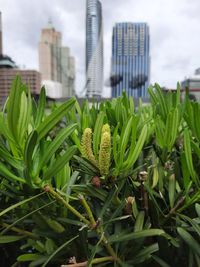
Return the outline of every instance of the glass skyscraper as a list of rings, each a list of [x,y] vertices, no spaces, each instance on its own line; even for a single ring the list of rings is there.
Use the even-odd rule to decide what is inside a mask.
[[[87,96],[90,97],[96,96],[99,97],[102,95],[103,81],[103,40],[102,17],[102,9],[100,1],[96,0],[87,0],[86,21],[86,82]]]
[[[149,44],[149,26],[145,23],[118,23],[113,27],[112,44],[112,58],[111,77],[112,97],[116,97],[121,95],[124,90],[128,95],[136,98],[140,97],[147,98],[147,89],[149,84],[150,76],[150,67]]]

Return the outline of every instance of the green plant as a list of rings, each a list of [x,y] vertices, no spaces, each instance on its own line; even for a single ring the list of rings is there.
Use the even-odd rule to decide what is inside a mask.
[[[15,266],[52,266],[94,266],[164,266],[196,267],[200,265],[200,220],[199,159],[200,155],[199,140],[200,125],[194,115],[199,113],[200,104],[192,102],[188,97],[181,103],[179,84],[176,93],[171,92],[164,94],[158,85],[149,88],[151,103],[147,106],[140,105],[135,109],[133,100],[124,94],[120,97],[104,103],[93,103],[91,108],[86,100],[81,107],[74,97],[48,113],[45,109],[45,89],[41,90],[39,102],[35,104],[26,86],[22,84],[19,77],[17,77],[5,106],[0,116],[0,190],[1,204],[0,219],[1,231],[0,240],[2,257],[8,259],[7,255],[15,249],[16,253],[9,264]]]

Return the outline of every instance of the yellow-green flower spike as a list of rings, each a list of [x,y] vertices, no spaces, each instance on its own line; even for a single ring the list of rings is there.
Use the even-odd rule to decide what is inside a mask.
[[[110,133],[110,128],[109,124],[105,124],[104,126],[103,124],[102,130],[102,134],[106,132]]]
[[[111,138],[110,131],[109,132],[107,131],[103,132],[103,129],[102,130],[101,142],[100,146],[99,159],[99,164],[100,174],[103,176],[107,176],[109,173],[110,162],[111,148]],[[110,129],[110,127],[108,128]]]
[[[91,163],[97,167],[98,167],[98,162],[96,160],[92,150],[92,130],[90,128],[86,128],[83,133],[81,143],[81,150],[83,157],[84,157],[90,161]]]

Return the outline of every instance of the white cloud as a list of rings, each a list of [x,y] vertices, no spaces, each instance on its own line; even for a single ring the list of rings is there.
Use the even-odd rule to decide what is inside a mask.
[[[199,47],[200,41],[200,18],[199,14],[200,8],[200,2],[197,0],[190,1],[186,0],[139,0],[101,0],[103,8],[104,42],[104,48],[105,80],[109,75],[110,70],[111,54],[112,28],[116,22],[126,21],[135,22],[146,22],[150,25],[151,51],[151,79],[152,83],[157,82],[164,86],[175,87],[177,81],[182,80],[184,76],[192,74],[195,68],[200,67],[200,51]],[[76,87],[79,92],[83,88],[85,81],[85,14],[86,0],[36,0],[32,1],[22,0],[0,0],[1,11],[3,15],[4,47],[4,52],[9,55],[20,65],[26,65],[27,68],[38,68],[38,56],[37,47],[40,35],[41,28],[46,25],[49,17],[51,17],[56,29],[62,32],[63,36],[63,45],[69,46],[72,54],[76,59],[77,80]]]

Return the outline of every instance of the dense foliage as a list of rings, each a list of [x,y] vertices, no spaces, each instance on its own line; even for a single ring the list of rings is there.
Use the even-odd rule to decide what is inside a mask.
[[[81,107],[75,98],[46,110],[46,100],[44,87],[37,103],[32,99],[28,88],[17,77],[12,87],[11,92],[0,116],[0,244],[1,266],[60,266],[66,264],[65,266],[127,266],[200,267],[200,185],[200,104],[186,98],[181,101],[179,84],[176,93],[163,93],[158,85],[149,88],[151,103],[145,106],[140,102],[139,107],[135,108],[133,99],[124,94],[120,97],[106,102],[89,104],[86,100]]]

